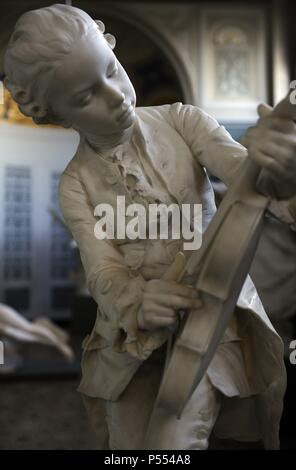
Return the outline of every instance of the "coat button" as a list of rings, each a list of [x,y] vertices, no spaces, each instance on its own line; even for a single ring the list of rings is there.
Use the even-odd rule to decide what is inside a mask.
[[[119,177],[119,175],[115,173],[111,173],[107,175],[106,174],[106,178],[105,176],[107,182],[112,185],[116,183],[118,181]]]
[[[122,160],[123,156],[123,152],[121,150],[117,150],[114,154],[114,156],[115,160],[120,161]]]
[[[135,175],[131,174],[128,174],[126,178],[126,183],[128,188],[131,189],[135,187],[138,181],[138,179]]]
[[[103,283],[103,284],[100,290],[101,294],[106,294],[110,289],[112,285],[112,280],[108,280],[107,282]]]

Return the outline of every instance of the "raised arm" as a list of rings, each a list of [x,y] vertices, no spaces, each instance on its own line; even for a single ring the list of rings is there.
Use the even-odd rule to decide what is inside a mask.
[[[228,186],[233,182],[248,154],[248,150],[233,139],[223,126],[220,126],[217,121],[202,110],[194,106],[177,103],[172,105],[170,113],[174,125],[176,129],[184,139],[198,162],[212,174],[217,177]],[[296,195],[286,200],[272,200],[269,207],[269,213],[282,222],[289,224],[294,231],[296,227]]]

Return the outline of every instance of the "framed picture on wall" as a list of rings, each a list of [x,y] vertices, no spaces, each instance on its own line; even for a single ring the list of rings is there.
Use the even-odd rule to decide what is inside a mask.
[[[199,94],[202,108],[221,121],[251,121],[257,118],[256,108],[259,102],[266,102],[268,95],[266,29],[266,12],[262,7],[251,8],[241,7],[236,9],[225,4],[218,7],[212,6],[201,8],[200,49],[200,67]]]

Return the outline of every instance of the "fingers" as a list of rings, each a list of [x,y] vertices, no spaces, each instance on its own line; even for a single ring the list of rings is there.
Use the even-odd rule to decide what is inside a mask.
[[[266,142],[263,143],[267,150],[270,143],[275,144],[277,147],[275,156],[287,153],[290,151],[296,152],[296,132],[294,136],[294,134],[286,134],[282,132],[280,132],[276,130],[269,130],[268,133],[268,137]],[[261,145],[262,146],[263,141],[259,142],[259,146]]]
[[[160,305],[164,307],[176,309],[191,309],[200,308],[201,304],[201,300],[196,298],[192,298],[184,297],[176,295],[170,295],[164,294],[152,295],[146,294],[144,300],[150,303],[155,303],[155,306]]]
[[[169,327],[177,323],[177,316],[176,314],[173,316],[169,316],[163,317],[159,316],[147,315],[147,319],[145,323],[146,327],[144,329],[153,330],[160,328]]]
[[[258,121],[258,125],[263,123],[269,127],[271,125],[273,128],[283,132],[289,133],[290,132],[295,132],[296,127],[292,117],[285,117],[285,107],[281,106],[273,112],[273,108],[266,104],[260,104],[257,109],[258,114],[260,118]]]
[[[149,311],[150,311],[155,313],[151,315],[162,318],[170,318],[174,320],[176,320],[177,315],[177,311],[172,308],[171,308],[151,302],[151,303],[146,305]]]
[[[278,132],[281,134],[296,134],[296,125],[292,119],[278,115],[272,112],[274,110],[269,105],[263,104],[258,105],[258,112],[259,118],[255,126],[249,128],[246,133],[243,137],[241,137],[240,141],[244,146],[248,146],[253,138],[263,138],[262,133],[263,129],[273,130]]]
[[[293,120],[287,118],[283,118],[272,114],[273,115],[265,116],[263,117],[258,120],[257,126],[260,128],[265,128],[272,129],[285,134],[295,133],[296,128],[295,124]]]
[[[268,117],[258,121],[258,125],[249,127],[245,134],[240,139],[241,144],[247,147],[252,144],[262,141],[266,142],[267,141],[274,139],[277,141],[281,141],[284,139],[293,139],[296,135],[296,127],[294,122],[283,119],[273,117],[273,118]]]
[[[175,321],[177,317],[177,311],[172,308],[162,305],[158,304],[152,300],[146,302],[143,312],[150,320],[151,321],[155,322],[157,318],[167,319],[171,319]]]
[[[239,141],[241,145],[243,145],[245,147],[249,146],[248,145],[248,140],[246,135],[242,135],[244,136],[240,137]]]
[[[171,299],[156,299],[146,300],[141,309],[138,315],[138,324],[140,328],[145,329],[152,330],[158,328],[174,325],[178,318],[178,311],[180,308],[187,313],[187,308],[182,307],[176,308],[175,306],[182,306],[186,304],[189,306],[188,309],[195,308],[195,309],[200,308],[201,304],[200,300],[194,300],[193,303],[189,302],[187,304],[186,300],[180,298],[176,299],[175,298]],[[174,306],[170,308],[168,305]],[[160,302],[163,301],[163,304]]]
[[[138,313],[138,324],[141,329],[145,329],[152,330],[158,328],[172,325],[176,322],[178,315],[178,310],[189,310],[201,308],[202,303],[198,298],[198,294],[196,290],[190,286],[184,285],[178,282],[184,270],[186,263],[186,259],[183,253],[179,252],[175,257],[174,261],[164,274],[162,279],[151,280],[146,282],[142,305]]]
[[[154,322],[155,328],[156,328],[168,327],[173,325],[176,323],[177,319],[176,317],[157,317]]]
[[[296,132],[293,134],[286,134],[272,129],[254,127],[249,129],[243,139],[241,139],[241,143],[247,147],[249,152],[250,157],[256,160],[256,155],[258,151],[278,162],[283,171],[286,172],[286,177],[289,176],[289,172],[293,173],[295,179],[295,167],[296,145]],[[270,160],[265,160],[261,159],[260,165],[265,165],[264,167],[269,169],[269,161],[272,169],[273,165]],[[275,170],[278,165],[274,165]]]
[[[269,140],[265,142],[260,140],[257,144],[257,149],[262,152],[268,155],[272,156],[272,158],[280,163],[285,168],[289,169],[288,166],[289,164],[291,151],[293,151],[292,143],[285,137],[276,132],[272,132]],[[250,146],[249,153],[254,149]],[[295,146],[295,153],[296,151],[296,144]]]
[[[262,117],[269,115],[270,115],[273,109],[272,107],[267,104],[263,103],[262,103],[258,105],[257,111],[259,116]]]
[[[182,252],[178,252],[176,255],[174,260],[162,277],[163,280],[168,280],[166,281],[173,280],[178,280],[180,275],[184,269],[186,264],[186,260],[185,256]]]
[[[283,181],[295,180],[295,160],[294,155],[296,155],[296,138],[295,142],[277,133],[273,132],[269,140],[265,141],[258,141],[256,147],[250,144],[249,151],[249,155],[256,163],[265,168],[278,179]]]
[[[171,308],[160,305],[156,303],[152,300],[153,301],[146,301],[140,310],[138,314],[138,324],[140,328],[144,329],[151,330],[168,326],[175,324],[177,320],[177,311]]]
[[[197,297],[196,290],[190,286],[183,285],[183,284],[172,281],[152,280],[147,282],[146,286],[145,293],[150,294],[156,294],[154,295],[161,294],[171,295],[173,294],[182,296],[187,297]]]
[[[173,295],[174,296],[170,296],[168,300],[168,304],[172,307],[176,309],[196,309],[200,308],[202,304],[200,299],[194,298],[195,299],[185,298],[181,297]]]
[[[282,168],[280,164],[274,159],[270,157],[263,152],[257,149],[250,149],[249,153],[252,159],[260,166],[267,169],[270,174],[277,180],[281,180],[284,175],[283,169]]]

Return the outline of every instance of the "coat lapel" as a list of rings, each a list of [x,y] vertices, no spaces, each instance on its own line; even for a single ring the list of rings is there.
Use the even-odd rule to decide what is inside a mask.
[[[116,196],[118,195],[125,196],[127,204],[133,203],[123,182],[119,167],[111,161],[99,156],[84,140],[81,144],[82,146],[80,153],[80,173],[86,187],[92,203],[95,206],[100,203],[110,202],[113,206],[116,205]]]

